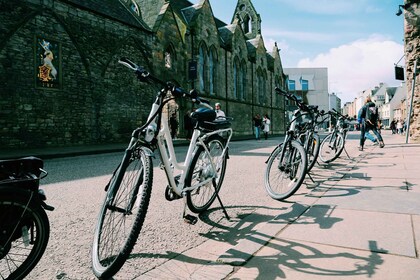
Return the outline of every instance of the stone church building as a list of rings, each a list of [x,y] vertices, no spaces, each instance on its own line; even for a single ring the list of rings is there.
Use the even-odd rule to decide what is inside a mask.
[[[186,89],[196,88],[202,96],[214,103],[219,102],[227,116],[233,117],[234,138],[253,138],[252,117],[256,114],[268,114],[271,118],[271,129],[273,134],[283,134],[285,127],[284,99],[274,93],[275,86],[284,88],[286,83],[278,48],[267,50],[261,32],[261,18],[250,0],[238,0],[230,23],[224,23],[215,17],[209,0],[201,0],[195,5],[185,0],[30,0],[12,1],[0,0],[0,144],[3,149],[10,148],[87,145],[126,142],[133,129],[145,122],[157,89],[154,85],[140,83],[130,71],[118,63],[119,58],[126,57],[149,70],[152,74],[163,80],[171,80]],[[183,116],[193,109],[191,102],[181,99],[167,107],[167,113],[176,113],[180,123],[179,137],[184,137]]]

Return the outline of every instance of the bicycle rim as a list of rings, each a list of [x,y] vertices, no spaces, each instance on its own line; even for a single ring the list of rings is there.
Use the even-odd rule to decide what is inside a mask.
[[[48,244],[50,228],[48,218],[44,210],[39,206],[32,203],[28,203],[28,197],[25,198],[21,196],[11,195],[3,195],[0,204],[0,279],[20,280],[27,276],[40,260]]]
[[[320,151],[319,156],[320,160],[324,162],[324,163],[328,163],[336,159],[341,153],[344,147],[344,142],[343,137],[342,135],[338,133],[333,133],[335,134],[330,134],[325,137],[321,143]]]
[[[279,200],[283,200],[289,197],[295,193],[301,185],[306,174],[307,162],[307,155],[302,145],[295,141],[291,141],[291,145],[286,145],[286,149],[282,160],[281,156],[284,145],[278,146],[268,160],[265,176],[265,187],[268,194],[274,199]]]
[[[152,165],[151,158],[145,155],[141,149],[135,149],[126,168],[122,167],[113,177],[98,219],[97,223],[92,251],[92,267],[94,272],[97,277],[108,278],[116,274],[126,261],[136,242],[140,233],[145,217],[150,200],[152,181]],[[117,178],[122,171],[123,175],[120,184],[116,183]]]
[[[319,155],[320,145],[320,138],[318,134],[314,133],[311,138],[309,142],[309,145],[307,153],[308,155],[308,163],[307,172],[309,172],[314,166],[317,161],[318,155]]]
[[[220,190],[224,177],[227,162],[226,153],[223,157],[224,142],[222,138],[214,136],[209,139],[207,145],[210,155],[207,154],[203,147],[199,146],[191,162],[191,166],[188,174],[186,177],[189,183],[188,185],[193,187],[198,184],[199,184],[214,176],[214,171],[211,164],[211,160],[216,168],[217,175],[215,180],[217,191]],[[215,199],[216,197],[216,193],[212,181],[211,181],[187,193],[187,204],[190,210],[195,213],[200,213],[208,209]]]

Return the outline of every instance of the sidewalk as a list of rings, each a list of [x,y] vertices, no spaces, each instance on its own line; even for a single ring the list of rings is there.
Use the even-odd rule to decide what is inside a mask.
[[[262,214],[257,211],[240,223],[254,226],[253,230],[232,247],[214,238],[188,251],[145,274],[139,279],[157,279],[163,276],[167,279],[372,279],[398,279],[411,280],[420,279],[420,168],[420,144],[405,144],[405,136],[391,135],[389,131],[383,131],[386,146],[382,149],[367,142],[363,152],[358,151],[358,132],[352,133],[347,140],[346,149],[351,158],[344,153],[335,161],[328,165],[316,165],[312,173],[315,185],[308,178],[298,192],[289,199],[289,203],[273,201],[273,206],[281,207],[273,219],[261,223]]]

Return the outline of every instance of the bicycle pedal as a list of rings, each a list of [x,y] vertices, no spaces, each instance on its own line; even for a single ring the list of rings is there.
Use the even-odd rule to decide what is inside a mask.
[[[182,197],[178,195],[174,192],[172,190],[169,185],[168,185],[165,190],[165,198],[169,201],[171,201],[182,198]]]
[[[188,223],[192,225],[195,225],[197,223],[198,219],[197,217],[187,214],[186,216],[185,214],[184,218],[183,216],[184,222]]]

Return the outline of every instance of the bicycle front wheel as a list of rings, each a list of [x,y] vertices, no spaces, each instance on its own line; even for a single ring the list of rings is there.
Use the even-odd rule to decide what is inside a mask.
[[[268,160],[265,175],[265,188],[270,197],[277,200],[283,200],[291,196],[298,190],[302,183],[306,174],[307,164],[307,156],[305,150],[301,144],[297,141],[293,141],[289,144],[278,146],[273,152]],[[284,155],[282,152],[285,148]]]
[[[194,213],[200,213],[208,209],[215,199],[216,197],[216,190],[219,192],[225,175],[227,160],[227,152],[223,154],[223,151],[225,147],[225,140],[221,137],[217,135],[212,135],[206,143],[209,154],[205,151],[204,147],[200,146],[197,149],[191,162],[189,170],[186,177],[186,185],[192,187],[197,186],[197,188],[187,193],[187,204],[190,210]],[[210,178],[214,178],[216,187],[213,186],[213,180]],[[213,170],[212,162],[215,168]]]
[[[139,235],[144,222],[151,195],[152,179],[152,161],[150,156],[146,155],[142,149],[137,148],[132,153],[127,163],[122,163],[119,169],[111,179],[107,194],[99,215],[95,231],[92,252],[92,266],[94,273],[97,277],[107,279],[116,274],[123,265],[131,252]]]
[[[317,160],[319,154],[320,148],[320,138],[318,134],[317,133],[313,133],[310,140],[308,142],[308,146],[309,144],[307,151],[308,159],[308,163],[307,172],[309,172],[314,166]]]
[[[0,279],[20,280],[27,276],[40,260],[45,250],[48,243],[50,230],[49,221],[44,209],[39,205],[30,201],[29,196],[24,196],[17,194],[3,194],[2,192],[0,202]]]
[[[342,134],[340,133],[333,133],[328,135],[323,139],[321,143],[319,157],[322,162],[327,163],[331,162],[340,156],[340,155],[344,148],[344,138]]]

